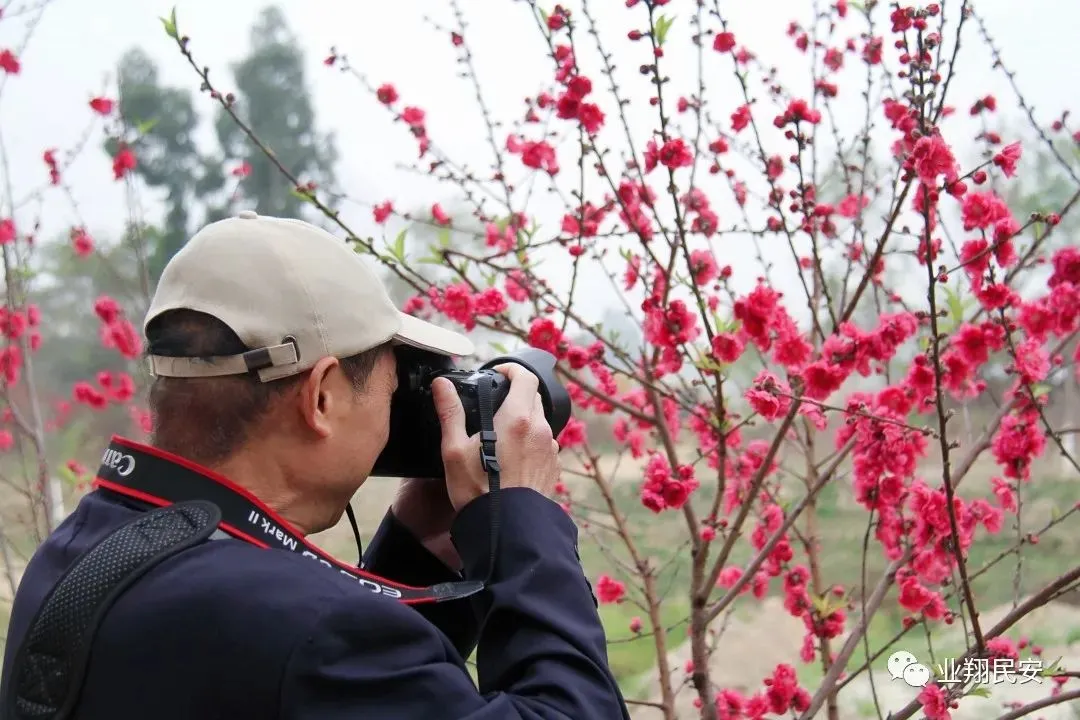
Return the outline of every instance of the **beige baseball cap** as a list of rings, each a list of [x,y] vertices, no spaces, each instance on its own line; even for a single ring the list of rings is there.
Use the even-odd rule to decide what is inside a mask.
[[[242,211],[236,216],[211,223],[196,233],[165,267],[143,324],[144,332],[153,320],[169,310],[186,309],[208,314],[228,325],[251,350],[239,355],[204,358],[149,356],[150,372],[156,376],[181,377],[208,377],[243,374],[255,371],[263,382],[294,375],[309,369],[324,356],[349,357],[388,342],[408,345],[451,357],[473,355],[474,345],[467,337],[404,314],[393,304],[382,282],[364,260],[341,239],[305,221],[257,215],[254,211]]]

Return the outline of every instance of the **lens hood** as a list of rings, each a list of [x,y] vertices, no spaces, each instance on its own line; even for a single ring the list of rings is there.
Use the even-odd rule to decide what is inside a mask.
[[[558,436],[568,423],[572,410],[572,403],[568,392],[555,375],[556,357],[550,353],[537,348],[528,347],[516,351],[495,357],[483,364],[480,369],[492,369],[499,365],[512,363],[520,365],[534,374],[539,380],[538,390],[543,403],[545,414],[554,436]]]

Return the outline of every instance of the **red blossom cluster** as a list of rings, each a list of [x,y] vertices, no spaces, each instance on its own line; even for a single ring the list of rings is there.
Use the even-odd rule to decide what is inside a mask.
[[[401,110],[396,119],[406,125],[418,144],[419,157],[423,157],[427,152],[430,146],[430,140],[427,133],[426,122],[426,114],[423,109],[413,106],[405,106]],[[400,97],[394,85],[387,83],[382,85],[375,91],[380,102],[388,107],[392,107],[396,104]]]
[[[137,359],[142,351],[142,342],[141,335],[130,321],[124,317],[122,309],[118,302],[109,296],[101,296],[94,303],[94,311],[101,323],[100,328],[100,338],[103,346],[110,349],[115,349],[119,354],[128,359]]]
[[[799,684],[794,667],[785,663],[776,666],[771,676],[763,680],[765,690],[756,694],[747,696],[732,689],[717,691],[714,702],[718,717],[723,720],[758,720],[771,716],[785,716],[793,712],[803,712],[810,706],[811,694]],[[699,698],[695,698],[695,707],[700,709],[704,703]],[[686,669],[688,673],[693,671],[693,662],[688,662]]]
[[[94,410],[103,410],[112,402],[120,404],[125,404],[131,401],[135,393],[135,383],[127,373],[111,373],[107,371],[103,371],[98,374],[96,386],[86,381],[77,381],[73,387],[73,399],[78,403],[85,405]]]

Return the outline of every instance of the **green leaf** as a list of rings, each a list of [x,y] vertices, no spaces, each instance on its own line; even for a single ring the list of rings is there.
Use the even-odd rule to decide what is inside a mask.
[[[545,26],[547,25],[549,18],[548,13],[542,8],[537,8],[538,11]]]
[[[981,697],[986,698],[990,698],[991,694],[990,690],[984,686],[979,686],[970,690],[967,694],[969,696]]]
[[[733,316],[725,319],[720,316],[719,312],[714,311],[712,313],[714,325],[717,334],[733,332],[738,328],[738,322]]]
[[[810,597],[812,606],[819,616],[824,618],[845,607],[847,603],[845,599],[837,597],[829,593],[819,596],[814,595]],[[790,501],[782,501],[781,504],[782,509],[785,503],[790,505]]]
[[[72,486],[76,485],[79,480],[78,476],[68,467],[66,463],[59,466],[57,472],[66,483]]]
[[[150,118],[152,119],[137,122],[135,129],[136,133],[141,136],[146,134],[155,127],[159,120],[158,118]]]
[[[176,8],[173,6],[169,18],[159,18],[162,22],[167,35],[175,40],[179,40],[179,34],[177,29],[176,12]]]
[[[655,34],[656,44],[662,47],[664,43],[669,30],[675,18],[668,19],[666,16],[660,16],[655,23]]]
[[[1049,667],[1045,667],[1040,670],[1040,675],[1049,677],[1058,674],[1060,671],[1059,666],[1063,657],[1060,657],[1052,663]]]
[[[705,371],[721,373],[725,367],[707,355],[702,354],[700,358],[693,363],[694,367]]]
[[[305,191],[302,191],[294,187],[290,189],[290,194],[294,197],[309,203],[313,201],[311,194]]]
[[[441,228],[438,233],[438,242],[441,247],[449,247],[450,243],[451,235],[450,230],[445,228]]]
[[[947,308],[947,320],[940,329],[942,333],[948,334],[957,328],[963,320],[966,309],[966,304],[959,295],[946,285],[942,285],[941,288],[945,296]]]
[[[407,232],[406,229],[402,229],[397,236],[392,247],[391,251],[397,260],[403,263],[405,262],[405,241]]]
[[[509,351],[504,344],[492,342],[491,345],[492,348],[501,354],[508,354]]]

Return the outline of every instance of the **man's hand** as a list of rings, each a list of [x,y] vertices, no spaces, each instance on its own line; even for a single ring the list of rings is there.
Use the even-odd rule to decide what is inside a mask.
[[[550,498],[560,474],[558,458],[558,446],[544,412],[536,375],[519,365],[507,364],[493,368],[510,379],[511,386],[505,399],[494,417],[494,428],[497,434],[496,453],[501,469],[501,487],[528,487]],[[449,500],[457,510],[488,491],[488,479],[479,459],[479,435],[467,436],[465,413],[453,384],[443,378],[437,378],[431,387],[442,430],[442,449]]]
[[[461,571],[462,562],[450,538],[450,530],[456,511],[450,500],[445,482],[440,479],[404,479],[400,485],[391,508],[393,514],[428,550],[454,571]]]

